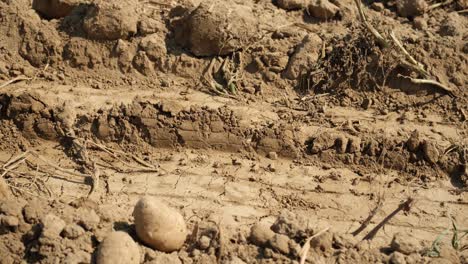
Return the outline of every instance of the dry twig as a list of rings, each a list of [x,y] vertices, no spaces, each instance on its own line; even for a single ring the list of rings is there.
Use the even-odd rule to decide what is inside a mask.
[[[132,169],[132,171],[137,172],[159,172],[159,169],[152,165],[146,162],[140,158],[132,154],[128,154],[130,157],[144,167],[137,167],[125,161],[119,157],[116,153],[118,153],[125,156],[127,154],[120,151],[112,149],[106,146],[90,141],[86,141],[86,143],[88,143],[107,153],[120,162]]]

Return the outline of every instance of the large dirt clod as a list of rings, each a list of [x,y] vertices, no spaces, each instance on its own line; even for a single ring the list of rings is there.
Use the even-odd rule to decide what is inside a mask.
[[[423,0],[400,0],[402,1],[397,1],[397,11],[400,16],[405,17],[412,17],[421,15],[425,13],[428,7],[427,1]]]
[[[406,145],[409,151],[414,152],[415,152],[418,150],[421,143],[420,140],[419,132],[418,130],[414,130],[410,136],[410,137],[406,143]]]
[[[165,43],[163,38],[162,38],[157,34],[152,34],[147,36],[142,39],[139,45],[141,49],[145,51],[149,59],[155,61],[161,58],[166,55],[167,52]]]
[[[179,212],[165,204],[164,202],[152,197],[142,197],[137,203],[134,209],[133,216],[134,214],[136,231],[140,239],[154,249],[165,252],[171,252],[180,249],[184,243],[187,235],[187,229],[184,218]]]
[[[179,21],[175,28],[176,39],[179,44],[189,49],[195,56],[209,56],[226,55],[245,47],[254,42],[258,33],[258,23],[251,8],[230,2],[229,3],[218,1],[203,2],[187,16]]]
[[[312,16],[319,19],[323,19],[325,20],[334,18],[340,10],[340,8],[327,0],[312,0],[308,6],[308,13]]]
[[[251,229],[250,237],[250,241],[254,244],[260,246],[262,246],[266,244],[271,240],[272,240],[275,235],[275,234],[267,225],[263,224],[255,224]]]
[[[124,0],[126,1],[112,2],[100,1],[99,3],[95,3],[88,8],[86,16],[83,22],[83,26],[84,30],[87,34],[88,38],[100,40],[116,40],[120,38],[127,38],[137,32],[138,15],[136,13],[136,9],[137,1],[131,0]]]
[[[410,254],[414,252],[419,252],[422,248],[420,242],[415,238],[407,234],[401,233],[396,233],[393,238],[392,242],[391,243],[391,249],[395,251],[397,251],[404,254]]]
[[[7,199],[11,196],[11,192],[8,186],[2,177],[1,179],[0,177],[0,195],[1,199]]]
[[[38,67],[48,63],[52,65],[61,60],[62,49],[62,41],[57,30],[49,25],[49,22],[42,22],[37,13],[32,10],[29,11],[21,19],[20,33],[22,34],[22,41],[19,47],[18,53],[33,66]]]
[[[424,141],[422,145],[422,148],[425,160],[433,164],[437,163],[439,160],[439,152],[435,144],[430,141]]]
[[[32,8],[38,12],[46,18],[51,19],[55,19],[64,17],[70,14],[75,7],[79,5],[83,1],[77,0],[33,0],[32,4]]]
[[[305,0],[277,0],[276,3],[277,6],[283,9],[288,10],[295,10],[303,8],[306,4],[307,1]]]
[[[119,231],[120,232],[113,232],[107,236],[99,246],[97,253],[96,260],[96,264],[136,264],[140,263],[140,254],[139,249],[137,245],[133,240],[127,233]]]
[[[295,52],[291,57],[289,61],[288,65],[284,73],[284,76],[289,79],[296,79],[302,74],[312,67],[313,64],[318,60],[322,43],[322,39],[317,35],[312,33],[303,38],[302,43],[298,45]]]
[[[42,228],[42,232],[41,237],[46,238],[58,238],[62,231],[65,227],[66,224],[64,220],[53,214],[46,214],[41,220]]]

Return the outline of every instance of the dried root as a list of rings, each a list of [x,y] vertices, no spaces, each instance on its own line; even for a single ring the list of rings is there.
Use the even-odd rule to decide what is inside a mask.
[[[426,70],[424,66],[420,63],[405,49],[403,45],[398,39],[393,31],[390,31],[389,35],[391,40],[394,44],[403,55],[407,59],[400,59],[400,63],[403,67],[407,68],[416,72],[426,79],[417,79],[406,77],[404,78],[409,78],[412,83],[417,84],[428,84],[433,85],[439,88],[439,89],[452,96],[455,96],[452,89],[434,80],[429,79],[430,75]],[[383,37],[367,20],[362,8],[360,0],[355,0],[356,5],[358,9],[361,19],[365,26],[368,30],[375,38],[380,45],[384,48],[389,47],[390,42]],[[451,0],[436,4],[430,7],[435,8],[450,3]]]

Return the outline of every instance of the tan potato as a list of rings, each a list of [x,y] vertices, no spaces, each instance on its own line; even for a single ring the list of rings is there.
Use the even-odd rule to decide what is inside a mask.
[[[165,252],[171,252],[180,249],[184,243],[187,235],[187,231],[186,224],[181,214],[158,199],[151,197],[142,197],[137,203],[134,209],[133,215],[135,219],[136,232],[140,239],[154,249]]]
[[[138,246],[128,234],[119,230],[118,232],[113,232],[106,236],[104,240],[100,243],[97,254],[96,263],[99,264],[140,264],[140,254]]]

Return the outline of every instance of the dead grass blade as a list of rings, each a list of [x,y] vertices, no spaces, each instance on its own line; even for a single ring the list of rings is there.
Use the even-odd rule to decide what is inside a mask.
[[[304,264],[307,258],[308,253],[310,249],[310,243],[312,239],[317,237],[328,231],[330,228],[331,227],[327,227],[307,239],[305,243],[300,252],[300,256],[301,256],[300,260],[300,264]]]
[[[0,84],[0,88],[3,88],[11,84],[22,81],[31,80],[31,78],[23,76],[20,76],[16,77],[6,82],[1,85]]]

